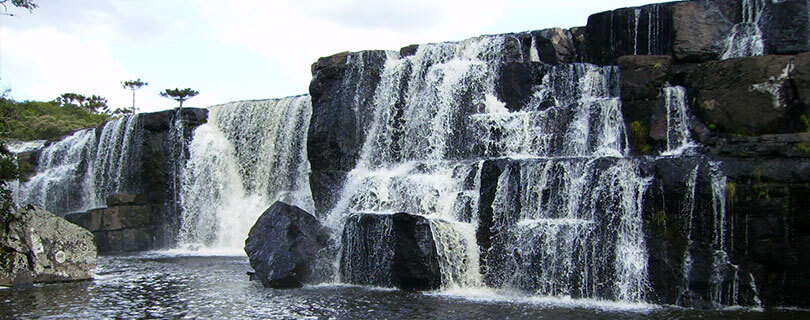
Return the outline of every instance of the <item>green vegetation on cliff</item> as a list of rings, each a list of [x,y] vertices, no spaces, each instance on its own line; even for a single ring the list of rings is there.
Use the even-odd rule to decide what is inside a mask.
[[[99,113],[95,109],[72,103],[62,103],[55,101],[46,102],[32,101],[17,101],[4,97],[0,97],[0,137],[8,139],[21,140],[36,140],[40,139],[53,140],[79,129],[97,126],[112,117],[107,113]]]

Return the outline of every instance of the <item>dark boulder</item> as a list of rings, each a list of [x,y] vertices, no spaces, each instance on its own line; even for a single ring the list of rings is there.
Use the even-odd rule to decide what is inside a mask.
[[[440,288],[441,283],[441,274],[436,246],[434,242],[429,220],[424,217],[405,213],[387,214],[373,214],[363,213],[348,218],[343,231],[343,247],[340,271],[342,281],[349,283],[399,288],[405,290],[428,290]]]
[[[599,13],[589,16],[585,32],[586,50],[584,61],[600,65],[615,64],[618,57],[625,55],[672,55],[673,48],[672,39],[672,3],[649,4],[641,7],[624,8]]]
[[[719,58],[725,46],[725,40],[735,24],[734,18],[739,14],[739,3],[734,1],[686,1],[672,4],[672,21],[674,34],[673,45],[673,54],[676,59],[688,61],[707,61]]]
[[[793,82],[806,82],[807,70],[798,73],[794,72],[796,67],[793,56],[758,56],[707,62],[692,70],[685,78],[685,83],[691,94],[691,108],[693,113],[711,126],[714,125],[721,132],[740,135],[754,135],[774,133],[787,133],[805,130],[798,117],[806,108],[799,103],[800,99]]]
[[[538,62],[511,62],[501,66],[499,76],[496,85],[496,92],[498,99],[506,104],[505,106],[508,110],[513,111],[519,110],[531,99],[534,87],[542,83],[543,77],[546,72],[546,65]]]
[[[766,53],[771,54],[793,54],[810,50],[810,14],[808,14],[810,4],[805,0],[784,0],[780,1],[765,1],[765,6],[762,12],[759,25],[762,33]]]
[[[3,224],[0,228],[0,286],[24,285],[32,283],[42,283],[84,280],[93,278],[96,261],[96,247],[93,242],[93,235],[88,231],[42,209],[30,205],[2,218]]]
[[[293,288],[300,287],[306,284],[314,284],[328,280],[330,267],[329,250],[329,238],[327,230],[323,228],[316,218],[300,208],[277,201],[262,214],[251,229],[245,244],[245,251],[249,258],[251,267],[256,271],[256,276],[265,287],[278,288]]]
[[[655,124],[651,121],[662,88],[671,79],[672,61],[671,56],[623,56],[618,58],[618,65],[620,69],[621,96],[622,102],[622,111],[626,124],[629,129],[631,151],[638,153],[648,153],[652,150],[650,138]]]

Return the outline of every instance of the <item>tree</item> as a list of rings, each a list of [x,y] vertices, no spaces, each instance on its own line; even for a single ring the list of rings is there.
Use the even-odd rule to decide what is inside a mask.
[[[121,81],[122,86],[124,89],[128,89],[132,91],[132,102],[133,100],[132,108],[132,112],[133,114],[137,112],[135,102],[135,92],[141,88],[142,87],[148,85],[148,83],[147,82],[143,82],[139,77],[137,80],[130,80],[122,82]]]
[[[3,8],[3,10],[0,14],[14,16],[14,14],[8,13],[8,8],[7,4],[9,3],[14,6],[20,8],[29,9],[27,10],[32,11],[39,6],[32,0],[0,0],[0,4]]]
[[[103,97],[95,95],[88,97],[80,94],[72,93],[64,93],[54,100],[62,107],[68,107],[70,106],[83,108],[92,113],[99,114],[106,114],[109,112],[109,108],[107,104],[107,99]]]
[[[9,214],[14,207],[14,206],[11,192],[6,184],[18,178],[18,170],[15,158],[6,147],[4,141],[0,139],[0,222],[8,214]]]
[[[182,108],[183,102],[199,94],[199,92],[195,90],[189,88],[181,89],[176,88],[174,89],[165,89],[165,91],[160,93],[160,96],[173,99],[179,102],[179,108]]]

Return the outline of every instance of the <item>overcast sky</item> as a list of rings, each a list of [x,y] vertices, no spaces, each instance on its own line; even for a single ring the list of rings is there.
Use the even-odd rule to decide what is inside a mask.
[[[186,106],[201,107],[236,100],[274,98],[307,93],[310,79],[310,65],[320,57],[347,50],[382,49],[396,50],[408,44],[461,40],[479,35],[584,25],[589,14],[616,8],[645,4],[653,1],[619,0],[615,1],[593,0],[567,1],[553,0],[518,1],[464,0],[258,0],[252,1],[170,0],[38,0],[40,7],[32,12],[11,8],[14,17],[0,16],[0,90],[11,89],[11,97],[20,100],[51,100],[65,92],[105,96],[112,108],[131,106],[131,93],[121,88],[120,81],[138,78],[148,82],[148,86],[137,92],[137,104],[142,111],[154,111],[175,107],[175,103],[158,95],[164,88],[189,87],[200,91],[200,95],[188,101]]]

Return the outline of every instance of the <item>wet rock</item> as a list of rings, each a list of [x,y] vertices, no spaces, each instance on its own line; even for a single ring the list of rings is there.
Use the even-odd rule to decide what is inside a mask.
[[[520,39],[522,61],[529,62],[541,62],[551,64],[571,63],[577,61],[578,54],[573,33],[569,30],[558,28],[552,28],[521,33],[516,36]]]
[[[707,62],[692,70],[685,78],[685,83],[692,93],[691,106],[692,112],[706,123],[713,125],[722,132],[739,135],[754,135],[803,131],[798,115],[803,111],[804,107],[798,104],[799,98],[792,84],[793,81],[807,81],[795,79],[806,74],[804,73],[794,75],[795,65],[793,56],[759,56]]]
[[[106,199],[106,203],[108,207],[125,205],[147,204],[147,199],[146,194],[139,194],[119,193],[109,195]]]
[[[313,176],[340,177],[340,172],[347,172],[354,168],[365,138],[365,133],[373,116],[373,95],[379,83],[382,70],[389,53],[384,51],[364,51],[351,53],[346,52],[319,59],[312,67],[313,77],[309,89],[312,101],[312,114],[307,139],[307,153]],[[313,183],[313,197],[316,204],[324,203],[336,185],[342,185],[342,181],[330,181],[331,185]],[[318,188],[323,185],[325,189]]]
[[[632,152],[639,153],[651,144],[650,138],[654,135],[654,129],[660,127],[657,122],[653,123],[651,119],[658,102],[661,89],[670,79],[671,75],[672,58],[668,56],[622,56],[617,60],[620,70],[622,110],[626,124],[630,130],[630,144]],[[664,131],[666,123],[664,122]]]
[[[585,32],[586,49],[585,62],[601,65],[615,64],[618,57],[626,55],[672,55],[673,48],[672,37],[672,3],[649,4],[641,7],[623,8],[594,14],[589,17]]]
[[[363,213],[348,218],[343,231],[343,247],[340,271],[342,280],[350,283],[389,287],[393,286],[405,290],[430,290],[439,288],[441,284],[441,274],[436,248],[428,219],[424,217],[405,213],[387,214],[375,214]]]
[[[330,262],[328,244],[329,235],[315,217],[300,208],[277,201],[262,214],[251,229],[245,244],[245,251],[249,258],[251,266],[256,272],[255,276],[260,280],[265,287],[278,288],[293,288],[300,287],[306,284],[315,284],[329,279]]]
[[[109,208],[100,208],[78,213],[66,214],[66,219],[88,230],[93,233],[95,243],[99,253],[103,254],[117,252],[125,252],[149,250],[158,247],[157,236],[162,225],[160,216],[156,214],[152,207],[146,203],[146,196],[142,194],[115,194],[108,197]]]
[[[542,79],[546,72],[546,65],[536,62],[513,62],[504,64],[500,69],[500,73],[496,85],[496,92],[498,99],[506,104],[505,106],[508,110],[513,111],[520,110],[532,97],[534,87],[542,83]]]
[[[93,235],[88,231],[42,209],[30,205],[2,218],[4,223],[0,232],[0,285],[5,286],[19,285],[33,282],[38,283],[73,281],[92,279],[96,262],[96,247],[93,242]]]
[[[762,33],[765,46],[765,52],[769,54],[793,54],[810,50],[810,16],[808,13],[809,9],[807,0],[784,0],[780,1],[765,1],[763,10],[759,25]]]
[[[673,47],[674,57],[679,60],[692,61],[705,61],[718,59],[725,47],[725,40],[734,25],[734,16],[739,12],[739,4],[734,1],[686,1],[672,4],[672,21],[674,34]],[[732,3],[737,5],[732,8],[726,8]]]

